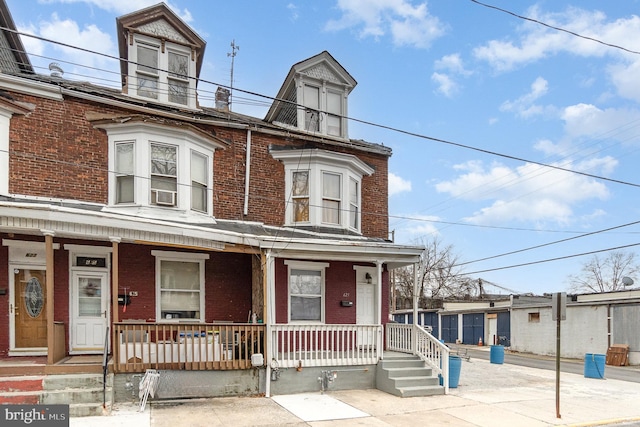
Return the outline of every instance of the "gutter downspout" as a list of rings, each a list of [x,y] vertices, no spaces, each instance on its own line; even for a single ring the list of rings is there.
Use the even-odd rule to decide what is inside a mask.
[[[248,129],[247,132],[246,160],[245,163],[245,182],[244,205],[244,209],[243,213],[246,217],[248,214],[249,195],[250,179],[251,157],[251,138],[252,134],[250,129]]]

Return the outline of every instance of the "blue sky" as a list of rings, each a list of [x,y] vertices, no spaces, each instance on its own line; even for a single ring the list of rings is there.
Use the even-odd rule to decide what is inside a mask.
[[[410,1],[406,0],[268,1],[243,1],[221,2],[172,0],[166,3],[208,42],[199,89],[201,103],[212,106],[216,84],[230,85],[232,39],[240,48],[234,60],[234,111],[263,118],[269,101],[237,90],[274,97],[292,65],[327,49],[359,83],[349,97],[349,116],[358,120],[349,123],[350,137],[383,144],[394,149],[390,164],[390,226],[398,243],[418,243],[437,237],[444,245],[452,245],[461,261],[469,262],[639,221],[640,108],[640,53],[640,43],[639,1],[521,1],[491,0],[491,5],[619,47],[613,47],[565,33],[467,0]],[[158,2],[142,0],[6,0],[19,30],[117,57],[115,18]],[[519,292],[543,293],[567,290],[569,274],[577,274],[590,255],[514,268],[505,267],[640,243],[640,228],[636,225],[463,266],[465,273]],[[103,84],[118,87],[116,60],[25,37],[23,41],[40,73],[48,73],[47,64],[58,61],[68,79],[100,78]],[[549,164],[608,179],[601,179],[541,166],[535,163]]]

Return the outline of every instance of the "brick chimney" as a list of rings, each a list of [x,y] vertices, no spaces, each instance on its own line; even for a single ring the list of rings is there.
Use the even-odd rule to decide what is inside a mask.
[[[230,90],[224,88],[218,87],[215,96],[215,108],[224,111],[229,111]]]

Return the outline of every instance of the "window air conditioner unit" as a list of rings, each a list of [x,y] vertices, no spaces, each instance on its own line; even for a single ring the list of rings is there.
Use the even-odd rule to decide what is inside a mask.
[[[156,196],[156,204],[158,205],[171,206],[175,206],[176,192],[172,191],[159,190],[155,190]]]

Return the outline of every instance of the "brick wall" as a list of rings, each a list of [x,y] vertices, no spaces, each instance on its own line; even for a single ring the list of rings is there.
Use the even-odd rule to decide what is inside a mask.
[[[16,194],[67,199],[106,204],[108,199],[108,142],[106,133],[93,127],[85,118],[87,113],[126,114],[131,112],[67,96],[63,102],[12,93],[17,100],[35,104],[35,110],[27,116],[13,116],[10,128],[10,173],[9,192]],[[362,232],[367,237],[388,238],[387,157],[318,143],[312,144],[290,138],[283,138],[252,131],[250,193],[249,215],[243,215],[244,201],[247,141],[247,131],[202,125],[202,129],[232,143],[226,150],[216,150],[214,161],[214,214],[217,218],[256,221],[277,226],[284,224],[285,200],[284,166],[269,155],[269,145],[313,147],[356,155],[375,169],[374,175],[362,179]]]
[[[356,320],[356,277],[352,262],[344,262],[332,261],[325,271],[325,324],[354,324]],[[276,259],[275,264],[275,299],[277,314],[277,323],[288,323],[288,268],[284,263],[284,259]],[[382,323],[387,324],[389,311],[389,282],[388,272],[384,270],[382,276]],[[340,300],[350,300],[355,304],[351,307],[340,307]],[[343,293],[348,293],[349,297],[343,297]]]

